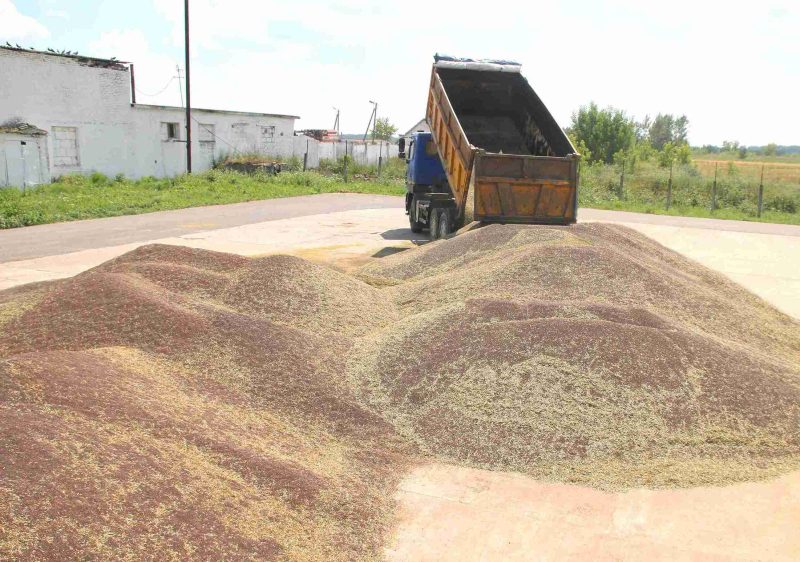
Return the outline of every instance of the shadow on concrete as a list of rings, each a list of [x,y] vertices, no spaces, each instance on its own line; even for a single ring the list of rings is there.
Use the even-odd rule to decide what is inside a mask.
[[[398,229],[393,229],[385,231],[381,234],[382,238],[389,240],[405,240],[410,241],[418,245],[429,241],[428,233],[412,233],[410,228],[400,228]]]
[[[376,258],[381,258],[396,254],[412,248],[406,247],[396,247],[388,246],[390,247],[385,247],[370,256]]]

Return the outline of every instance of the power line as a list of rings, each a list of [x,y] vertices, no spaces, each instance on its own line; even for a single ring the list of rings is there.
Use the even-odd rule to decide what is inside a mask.
[[[196,122],[199,126],[209,133],[214,137],[220,140],[227,145],[232,148],[234,152],[239,152],[237,148],[223,138],[216,135],[214,131],[210,129],[203,124],[192,115],[192,120]]]
[[[135,89],[138,93],[147,97],[154,97],[159,95],[165,91],[176,77],[172,77],[165,85],[165,86],[156,93],[154,94],[150,94],[143,92],[138,88]]]

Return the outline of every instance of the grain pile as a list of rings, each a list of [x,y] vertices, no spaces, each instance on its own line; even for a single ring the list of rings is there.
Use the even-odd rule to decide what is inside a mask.
[[[493,225],[370,264],[360,274],[385,289],[398,306],[403,319],[360,341],[349,360],[350,383],[407,438],[428,453],[444,459],[488,468],[521,471],[539,477],[617,489],[626,487],[713,484],[762,478],[800,467],[800,325],[724,278],[623,227],[592,224],[566,228]]]
[[[393,305],[382,303],[383,318],[373,310],[378,291],[349,277],[303,262],[290,262],[293,277],[279,286],[254,280],[276,264],[273,258],[251,260],[212,252],[149,245],[72,279],[0,293],[0,553],[0,559],[34,560],[97,559],[357,560],[375,558],[392,511],[392,488],[404,469],[405,448],[388,424],[357,401],[340,380],[351,341],[344,329],[321,335],[318,325],[303,321],[291,326],[293,313],[315,316],[315,310],[285,307],[269,313],[276,299],[298,304],[307,294],[331,295],[318,309],[324,321],[349,293],[349,307],[372,328],[393,320]],[[247,293],[246,304],[230,305],[230,295]]]
[[[491,226],[378,260],[351,276],[292,257],[247,258],[172,246],[148,245],[68,280],[0,292],[0,559],[94,559],[365,560],[378,558],[393,512],[392,492],[408,464],[421,456],[607,488],[714,484],[768,477],[800,466],[800,326],[743,289],[623,227],[580,225],[571,228]]]

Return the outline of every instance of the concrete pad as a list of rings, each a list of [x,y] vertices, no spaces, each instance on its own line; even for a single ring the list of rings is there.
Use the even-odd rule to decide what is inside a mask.
[[[134,249],[143,244],[127,244],[118,246],[80,251],[59,255],[0,264],[0,290],[24,284],[70,277],[99,265],[104,262]]]
[[[775,480],[723,487],[680,490],[636,490],[624,493],[608,493],[585,487],[538,482],[525,476],[431,463],[414,469],[403,481],[397,493],[400,522],[385,555],[389,562],[445,561],[614,560],[793,560],[800,558],[800,471]]]
[[[364,262],[373,254],[388,246],[400,248],[412,247],[417,238],[409,231],[407,219],[401,209],[390,208],[346,211],[274,220],[245,225],[138,242],[0,264],[0,290],[27,283],[70,277],[145,244],[154,243],[172,244],[249,256],[255,256],[282,253],[301,255],[313,261],[332,264],[345,268],[354,267]]]

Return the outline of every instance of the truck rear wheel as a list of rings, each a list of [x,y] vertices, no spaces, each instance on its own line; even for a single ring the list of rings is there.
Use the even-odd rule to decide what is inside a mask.
[[[424,225],[422,222],[418,221],[417,210],[417,197],[412,197],[408,213],[409,219],[410,228],[413,233],[418,233],[422,232]]]
[[[441,239],[447,238],[451,232],[451,224],[450,213],[446,210],[439,212],[439,219],[438,223],[439,229],[438,238]]]
[[[438,239],[439,235],[440,227],[439,228],[440,213],[438,209],[431,209],[429,212],[429,229],[430,233],[429,236],[431,241]]]

